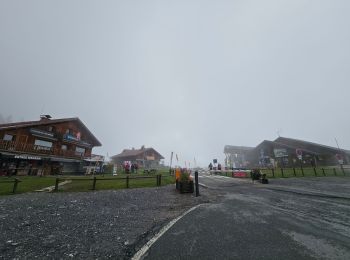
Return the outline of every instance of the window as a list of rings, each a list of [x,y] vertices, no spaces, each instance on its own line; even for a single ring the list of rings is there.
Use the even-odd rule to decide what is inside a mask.
[[[5,134],[3,140],[6,141],[13,141],[14,137],[14,136],[9,134]]]
[[[81,155],[85,154],[85,148],[77,147],[76,148],[76,152],[77,154],[81,154]]]
[[[44,141],[39,139],[35,139],[35,141],[34,145],[35,145],[37,150],[50,150],[52,147],[52,142]]]
[[[49,126],[48,129],[48,131],[53,132],[55,131],[55,127],[53,126]]]
[[[67,150],[67,145],[62,145],[61,148],[61,150]]]

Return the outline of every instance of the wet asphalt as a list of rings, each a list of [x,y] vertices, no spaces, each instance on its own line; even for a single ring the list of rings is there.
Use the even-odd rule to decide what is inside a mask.
[[[144,259],[350,259],[350,177],[340,177],[296,178],[270,180],[270,184],[266,185],[253,183],[249,180],[235,179],[218,176],[210,176],[204,173],[200,178],[200,182],[206,186],[206,192],[214,192],[216,197],[222,197],[215,202],[202,205],[184,217],[154,243],[145,256]]]

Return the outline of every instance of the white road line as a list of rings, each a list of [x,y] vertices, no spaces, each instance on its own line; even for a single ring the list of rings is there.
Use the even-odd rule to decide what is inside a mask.
[[[142,259],[142,258],[152,245],[178,221],[189,213],[196,209],[203,204],[196,205],[198,206],[193,207],[180,216],[170,222],[164,227],[151,239],[132,257],[132,260],[138,260]]]
[[[210,188],[206,185],[201,183],[198,183],[199,185],[205,187],[206,188]]]

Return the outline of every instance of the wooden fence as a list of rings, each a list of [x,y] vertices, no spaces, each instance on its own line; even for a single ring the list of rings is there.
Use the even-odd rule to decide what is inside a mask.
[[[97,178],[96,176],[90,179],[76,178],[56,178],[55,183],[55,187],[54,191],[58,191],[59,181],[65,181],[69,180],[76,181],[92,181],[92,186],[91,190],[96,190],[96,187],[97,181],[125,181],[126,187],[126,188],[130,188],[130,180],[143,179],[156,179],[156,186],[161,186],[161,182],[162,176],[160,173],[159,175],[151,176],[128,176],[121,178]]]
[[[14,179],[12,179],[1,181],[0,180],[0,184],[7,183],[11,184],[12,182],[13,184],[13,186],[12,193],[15,194],[18,186],[18,182],[19,183],[22,181],[17,178]]]
[[[130,188],[130,180],[149,179],[155,179],[155,182],[156,186],[161,186],[162,182],[162,176],[163,175],[160,174],[153,176],[128,176],[120,178],[99,178],[95,176],[96,177],[90,178],[52,178],[53,181],[54,179],[54,191],[58,191],[60,181],[70,181],[68,180],[76,181],[80,181],[91,182],[91,190],[96,190],[96,185],[98,181],[115,181],[113,182],[120,181],[125,181],[125,186],[126,188]],[[0,184],[13,184],[12,193],[13,194],[15,194],[17,190],[18,184],[21,182],[26,182],[26,180],[21,180],[17,178],[13,178],[15,179],[1,180],[0,179]]]

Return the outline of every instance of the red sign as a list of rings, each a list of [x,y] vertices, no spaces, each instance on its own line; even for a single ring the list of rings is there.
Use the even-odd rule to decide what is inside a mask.
[[[245,178],[247,177],[247,172],[239,171],[235,172],[233,174],[234,177]]]

